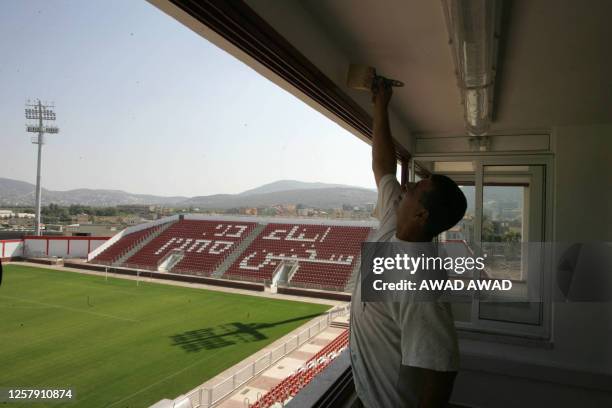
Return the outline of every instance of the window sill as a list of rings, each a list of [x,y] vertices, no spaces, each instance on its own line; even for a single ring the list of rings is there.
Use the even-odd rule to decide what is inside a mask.
[[[459,340],[465,340],[489,342],[500,344],[506,344],[524,347],[544,349],[549,350],[554,348],[554,344],[551,340],[535,336],[531,337],[523,335],[498,334],[462,328],[458,328],[457,331]]]

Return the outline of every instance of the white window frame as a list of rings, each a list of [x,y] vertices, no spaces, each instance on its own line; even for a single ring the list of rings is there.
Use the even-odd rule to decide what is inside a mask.
[[[415,161],[470,161],[474,163],[475,206],[474,235],[475,242],[481,242],[483,210],[482,206],[484,173],[484,166],[507,165],[515,166],[526,165],[544,167],[543,184],[545,189],[543,196],[545,203],[543,210],[543,242],[552,242],[554,230],[554,164],[553,155],[549,154],[485,154],[439,154],[435,155],[419,154],[414,155],[411,160],[409,179],[414,182],[415,171]],[[540,325],[482,319],[479,314],[480,304],[473,298],[471,305],[471,317],[469,322],[461,321],[455,321],[457,329],[463,331],[511,336],[517,336],[538,339],[550,339],[551,335],[552,307],[552,261],[550,251],[546,251],[547,255],[544,260],[542,270],[537,278],[530,275],[527,279],[539,279],[542,296],[542,317]]]

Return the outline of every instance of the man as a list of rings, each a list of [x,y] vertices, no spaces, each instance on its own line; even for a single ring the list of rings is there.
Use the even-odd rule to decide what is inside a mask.
[[[453,316],[449,304],[436,301],[418,302],[411,300],[410,296],[404,296],[397,302],[362,302],[361,283],[359,278],[352,297],[350,350],[352,366],[357,394],[364,406],[368,408],[423,407],[442,407],[447,405],[458,368],[458,348]],[[396,179],[396,156],[391,134],[387,109],[392,93],[392,89],[379,80],[374,91],[374,123],[372,161],[373,170],[378,189],[377,217],[380,222],[379,228],[370,240],[381,242],[409,242],[415,245],[431,245],[431,241],[440,233],[452,227],[463,218],[467,205],[465,197],[456,184],[450,178],[440,175],[429,175],[418,182],[401,186]]]

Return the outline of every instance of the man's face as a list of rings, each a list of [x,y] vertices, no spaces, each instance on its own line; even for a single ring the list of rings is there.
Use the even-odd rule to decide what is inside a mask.
[[[425,226],[427,220],[428,214],[426,210],[421,203],[424,195],[433,188],[432,182],[429,178],[425,178],[416,183],[408,183],[402,186],[402,193],[396,204],[396,210],[398,227],[406,228],[412,230],[422,230]]]

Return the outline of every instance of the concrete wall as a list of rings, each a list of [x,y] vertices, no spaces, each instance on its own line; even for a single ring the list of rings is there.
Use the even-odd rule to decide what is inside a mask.
[[[26,241],[24,238],[24,256],[34,256],[32,257],[41,256],[47,256],[47,240],[37,238],[33,238]]]
[[[0,258],[4,258],[21,257],[23,256],[23,249],[24,247],[22,239],[10,239],[8,240],[0,240]]]
[[[612,163],[610,157],[612,153],[612,124],[605,125],[565,127],[555,128],[556,178],[556,200],[555,205],[557,214],[556,231],[556,240],[569,242],[574,241],[612,241]]]
[[[216,286],[226,287],[263,292],[265,288],[264,284],[237,281],[190,275],[185,275],[169,273],[162,273],[150,271],[141,271],[134,269],[119,267],[109,267],[93,264],[75,263],[68,261],[63,264],[66,267],[103,272],[104,271],[125,275],[151,277],[152,278],[204,284]]]
[[[24,252],[23,256],[28,257],[50,257],[73,258],[86,258],[88,253],[103,245],[110,238],[106,237],[81,237],[63,236],[49,237],[43,236],[39,237],[35,236],[25,236],[23,242]]]

